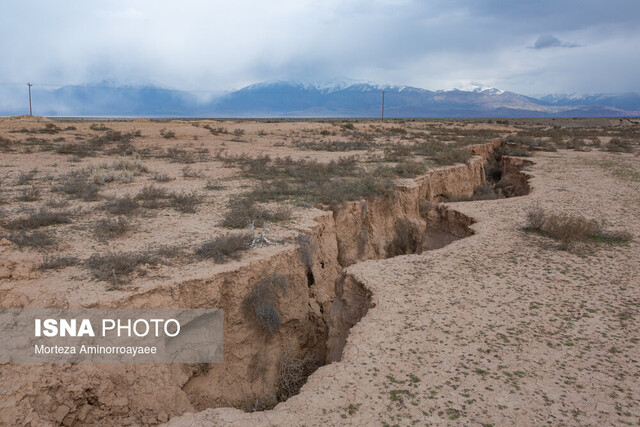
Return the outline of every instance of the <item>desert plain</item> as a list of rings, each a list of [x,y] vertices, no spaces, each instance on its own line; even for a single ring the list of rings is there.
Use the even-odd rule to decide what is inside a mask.
[[[629,119],[312,120],[53,120],[36,117],[0,119],[0,308],[109,308],[223,308],[225,312],[225,361],[220,364],[106,364],[0,364],[0,423],[10,425],[356,425],[640,425],[640,252],[638,243],[640,196],[640,121]]]

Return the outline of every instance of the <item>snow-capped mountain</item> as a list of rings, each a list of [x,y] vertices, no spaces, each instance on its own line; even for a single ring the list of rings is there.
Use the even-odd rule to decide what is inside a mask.
[[[255,84],[216,96],[206,103],[189,92],[167,89],[155,86],[120,86],[107,82],[83,86],[67,86],[53,90],[46,90],[33,86],[34,114],[42,115],[91,116],[236,117],[378,117],[381,112],[382,91],[385,93],[385,117],[405,117],[409,118],[430,117],[549,117],[640,116],[640,95],[633,93],[614,95],[550,95],[532,97],[477,84],[454,89],[433,91],[412,86],[341,80],[317,82],[274,81]],[[5,98],[0,105],[0,115],[25,114],[24,98],[13,102]]]

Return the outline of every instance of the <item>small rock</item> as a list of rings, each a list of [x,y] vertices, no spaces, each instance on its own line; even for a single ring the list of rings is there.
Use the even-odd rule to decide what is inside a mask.
[[[625,286],[620,286],[620,289],[623,290],[627,290],[627,287]]]

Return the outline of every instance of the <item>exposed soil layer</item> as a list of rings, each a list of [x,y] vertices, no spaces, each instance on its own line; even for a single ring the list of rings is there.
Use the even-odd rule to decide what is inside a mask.
[[[567,425],[635,425],[640,418],[640,387],[638,382],[640,329],[638,320],[640,252],[637,239],[640,222],[632,213],[640,207],[637,190],[640,177],[639,157],[592,152],[566,152],[536,155],[531,171],[533,191],[528,197],[452,204],[446,206],[478,221],[470,226],[476,234],[435,251],[353,264],[343,272],[342,295],[354,294],[356,300],[371,300],[365,317],[351,328],[340,361],[320,368],[310,378],[299,394],[267,411],[249,414],[230,408],[212,409],[171,419],[170,425],[377,425],[382,424],[491,425],[550,424]],[[546,207],[606,220],[611,228],[632,230],[635,238],[626,245],[589,244],[575,251],[558,250],[557,241],[523,231],[525,209],[537,201]],[[344,318],[348,324],[364,310],[355,310]]]
[[[281,362],[286,351],[299,360],[309,360],[314,367],[340,360],[350,330],[375,305],[370,290],[343,269],[360,262],[438,249],[456,240],[473,235],[472,218],[439,202],[452,197],[471,197],[478,186],[486,184],[485,168],[500,141],[470,147],[476,155],[469,162],[435,170],[415,179],[404,180],[393,194],[343,204],[332,210],[309,210],[313,213],[299,221],[298,230],[308,236],[305,244],[269,246],[256,250],[256,254],[218,269],[213,275],[205,271],[194,278],[161,283],[105,298],[87,299],[83,307],[162,307],[223,308],[225,316],[225,363],[209,365],[45,365],[27,369],[19,366],[1,366],[0,371],[8,387],[1,420],[37,424],[51,422],[68,424],[105,422],[122,423],[158,423],[183,413],[215,407],[234,406],[250,411],[270,408],[281,399]],[[266,333],[247,311],[245,301],[252,288],[273,272],[285,275],[288,286],[276,300],[281,326],[276,334]],[[501,170],[501,178],[495,185],[509,181],[513,188],[509,196],[526,194],[529,190],[528,176],[521,171],[529,162],[513,157],[503,156],[493,160]],[[16,279],[24,263],[16,263],[11,273]],[[4,241],[3,246],[8,253],[12,246]]]

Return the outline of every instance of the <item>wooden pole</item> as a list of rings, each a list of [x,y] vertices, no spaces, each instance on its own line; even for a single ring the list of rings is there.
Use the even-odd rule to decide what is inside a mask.
[[[29,100],[30,116],[32,116],[32,111],[31,94],[31,88],[32,84],[30,83],[28,83],[29,96]]]

